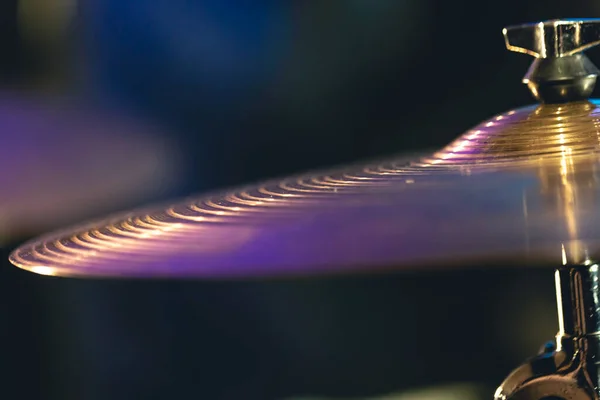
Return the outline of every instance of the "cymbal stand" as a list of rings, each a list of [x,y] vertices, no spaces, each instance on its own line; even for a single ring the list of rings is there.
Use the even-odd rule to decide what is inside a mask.
[[[584,400],[600,398],[600,300],[599,282],[600,276],[599,264],[586,261],[585,265],[559,267],[555,272],[556,292],[559,321],[559,329],[555,343],[551,342],[542,348],[541,352],[513,371],[498,388],[495,394],[495,400]]]

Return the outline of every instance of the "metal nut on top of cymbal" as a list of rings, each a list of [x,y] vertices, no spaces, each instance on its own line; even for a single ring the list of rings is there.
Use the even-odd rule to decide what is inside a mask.
[[[570,56],[584,51],[600,43],[600,19],[563,19],[509,26],[502,29],[508,50],[529,54],[537,58],[557,58]]]
[[[582,52],[590,48],[600,44],[600,19],[564,19],[512,26],[503,29],[506,46],[511,51],[528,54],[536,58],[529,69],[523,80],[537,100],[546,103],[562,103],[587,99],[593,91],[599,71],[596,67]]]

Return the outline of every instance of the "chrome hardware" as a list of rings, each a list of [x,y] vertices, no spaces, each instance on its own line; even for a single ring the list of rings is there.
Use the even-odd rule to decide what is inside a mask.
[[[590,48],[600,44],[600,19],[566,19],[512,26],[503,29],[507,50],[528,54],[536,58],[523,80],[535,98],[544,103],[562,103],[587,99],[593,91],[599,71],[596,67],[582,52]]]

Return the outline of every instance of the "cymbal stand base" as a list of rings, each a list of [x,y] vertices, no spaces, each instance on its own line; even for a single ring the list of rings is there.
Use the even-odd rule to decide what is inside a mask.
[[[498,388],[495,394],[495,400],[600,400],[600,303],[599,280],[600,274],[598,265],[587,260],[584,265],[564,266],[556,269],[555,274],[559,322],[559,331],[556,338],[556,344],[550,343],[543,347],[540,353],[513,371]]]

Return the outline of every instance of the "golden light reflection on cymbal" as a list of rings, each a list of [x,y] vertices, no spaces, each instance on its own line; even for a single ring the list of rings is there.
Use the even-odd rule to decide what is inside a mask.
[[[281,255],[297,251],[304,258],[290,261],[300,267],[346,259],[351,252],[373,259],[386,248],[395,264],[404,265],[418,250],[370,239],[385,234],[384,240],[409,237],[408,226],[418,227],[425,233],[421,243],[424,249],[441,244],[426,242],[433,236],[455,244],[457,232],[482,241],[479,249],[463,249],[489,254],[505,245],[485,229],[484,218],[508,224],[497,227],[506,234],[500,239],[521,246],[519,235],[530,250],[530,239],[545,246],[558,243],[557,254],[572,260],[580,258],[589,251],[581,233],[582,210],[595,210],[592,196],[580,194],[583,189],[596,193],[598,186],[586,187],[582,184],[598,162],[600,115],[597,103],[582,102],[565,105],[544,105],[509,111],[477,126],[440,151],[419,159],[401,158],[323,173],[305,174],[217,194],[191,198],[169,206],[142,210],[45,237],[17,249],[10,257],[14,265],[34,271],[51,271],[56,275],[98,276],[193,275],[220,275],[214,268],[233,268],[235,263],[251,265],[249,258],[254,257],[267,268],[277,269],[266,249],[272,244]],[[500,207],[503,196],[516,199],[514,208],[499,209],[508,215],[478,214],[470,208]],[[427,208],[427,213],[438,216],[416,215],[414,210],[428,201],[438,204],[439,209]],[[461,222],[443,222],[449,218],[459,218],[451,213],[471,216]],[[466,203],[443,202],[450,194]],[[364,221],[359,217],[367,209],[374,214]],[[459,244],[449,251],[463,254]],[[312,236],[326,235],[325,243]],[[385,209],[385,216],[375,215]],[[548,223],[556,229],[547,230]],[[428,230],[439,236],[425,234]]]

